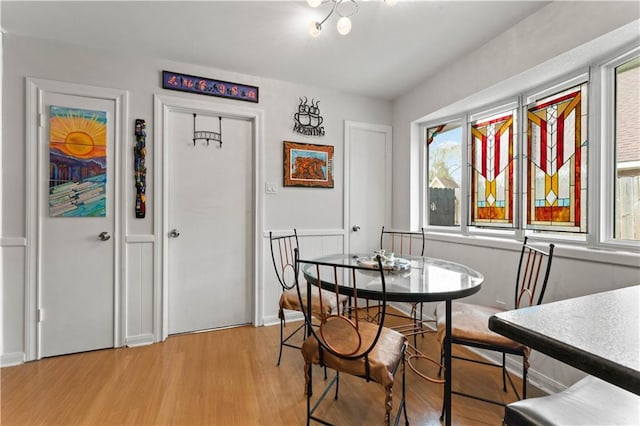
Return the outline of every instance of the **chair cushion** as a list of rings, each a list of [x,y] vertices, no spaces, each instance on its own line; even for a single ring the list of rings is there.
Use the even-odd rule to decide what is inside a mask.
[[[452,339],[462,339],[466,341],[490,345],[515,351],[519,351],[528,356],[529,348],[523,344],[519,343],[492,331],[488,327],[488,321],[491,316],[505,310],[498,308],[458,302],[452,303]],[[446,307],[445,303],[441,303],[436,307],[437,337],[441,345],[444,341],[446,322]]]
[[[322,290],[322,311],[320,307],[320,298],[316,289],[312,293],[312,315],[321,319],[332,312],[338,311],[338,304],[344,306],[348,300],[348,297],[344,295],[339,295],[337,302],[336,297],[334,293]],[[280,297],[279,306],[279,318],[284,320],[284,310],[302,311],[299,300],[297,290],[293,288],[282,293]],[[302,294],[303,302],[306,305],[307,294]]]
[[[504,425],[511,425],[640,425],[640,396],[639,396],[592,376],[587,376],[564,391],[544,397],[532,398],[518,401],[508,405],[505,410]]]
[[[394,379],[393,373],[403,356],[403,348],[407,338],[402,334],[384,326],[375,347],[369,354],[370,374],[368,378],[386,387],[392,387]],[[353,360],[341,358],[323,349],[324,365],[334,370],[361,377],[366,377],[364,357]],[[302,345],[302,354],[307,364],[320,364],[319,344],[314,336],[309,336]],[[367,348],[375,337],[379,325],[363,321],[359,322],[359,333],[362,339],[361,346]],[[354,333],[345,333],[349,338],[354,339]]]

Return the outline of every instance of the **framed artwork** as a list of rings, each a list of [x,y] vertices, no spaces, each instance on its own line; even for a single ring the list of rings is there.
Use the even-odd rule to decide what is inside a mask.
[[[325,188],[334,188],[333,173],[333,156],[334,146],[297,143],[284,140],[284,186],[320,187]]]
[[[162,87],[166,89],[199,94],[239,100],[256,103],[259,103],[259,87],[213,79],[168,71],[163,71],[162,76]]]
[[[107,132],[107,112],[57,106],[50,106],[49,182],[49,213],[51,217],[106,217],[107,158],[106,154]]]

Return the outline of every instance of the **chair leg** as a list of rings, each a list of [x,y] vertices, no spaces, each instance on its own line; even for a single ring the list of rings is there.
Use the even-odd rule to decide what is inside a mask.
[[[503,387],[503,391],[506,392],[507,392],[506,383],[506,373],[507,375],[506,368],[506,353],[503,352],[502,355],[502,373]]]
[[[422,330],[422,303],[419,303],[420,309],[419,313],[418,310],[418,304],[416,304],[416,309],[415,307],[416,314],[414,319],[415,323],[416,332],[418,332],[419,331],[422,335],[424,338],[424,334]]]
[[[423,314],[423,302],[418,302],[413,304],[411,312],[412,319],[414,323],[414,331],[416,334],[420,334],[424,337]],[[418,314],[418,304],[420,308]]]
[[[445,346],[441,345],[441,354],[438,372],[438,377],[441,377],[444,361],[444,347]],[[444,393],[443,396],[443,400],[441,413],[440,420],[443,421],[444,419],[445,410],[445,406]]]
[[[305,393],[307,396],[307,420],[306,424],[309,426],[311,417],[311,408],[312,386],[312,365],[309,363],[305,363]]]
[[[406,367],[405,358],[403,355],[402,362],[402,376],[403,380],[402,387],[402,393],[403,409],[405,420],[405,422],[406,426],[409,426],[409,424],[406,405]]]
[[[385,415],[384,424],[388,426],[390,425],[390,417],[392,406],[392,393],[393,391],[392,386],[387,386],[389,387],[385,387]]]
[[[336,383],[335,394],[334,399],[337,400],[338,398],[339,382],[340,376],[339,371],[336,371]],[[325,371],[326,373],[326,370]]]
[[[527,397],[527,372],[528,370],[526,366],[526,362],[527,361],[523,362],[523,372],[522,376],[523,384],[523,399],[526,399]]]
[[[284,331],[283,327],[284,329],[283,319],[280,319],[280,343],[279,354],[277,364],[278,367],[280,365],[283,347]]]
[[[311,372],[311,364],[307,363],[305,363],[304,371],[305,377],[305,395],[311,396],[312,392],[312,386],[311,379],[312,381]]]
[[[418,326],[417,307],[417,303],[413,303],[412,306],[410,314],[411,320],[413,323],[413,328],[412,332],[414,341],[414,347],[417,347],[417,340]]]

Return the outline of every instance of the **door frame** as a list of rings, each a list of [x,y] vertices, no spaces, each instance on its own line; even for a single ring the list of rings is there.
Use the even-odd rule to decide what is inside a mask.
[[[122,218],[126,217],[126,203],[122,202],[122,194],[126,193],[124,186],[126,179],[122,178],[126,150],[122,149],[127,140],[128,128],[128,91],[50,80],[27,77],[26,81],[25,140],[25,160],[26,164],[25,189],[26,217],[25,230],[27,250],[25,256],[25,312],[24,316],[25,342],[25,362],[41,358],[41,348],[39,324],[42,277],[42,223],[40,215],[42,199],[42,188],[38,186],[43,176],[39,161],[41,154],[40,139],[48,137],[42,133],[44,117],[39,113],[42,106],[44,92],[50,92],[73,96],[103,99],[114,102],[115,117],[114,128],[114,192],[113,196],[114,210],[114,314],[113,341],[114,347],[123,346],[125,331],[125,320],[126,292],[123,287],[125,281],[125,271],[121,268],[124,249]]]
[[[344,210],[343,225],[345,237],[343,241],[345,253],[350,253],[350,244],[351,234],[350,230],[351,218],[350,206],[349,202],[350,198],[350,184],[351,180],[350,167],[350,163],[351,131],[355,129],[384,133],[385,137],[385,219],[384,226],[390,226],[392,210],[391,208],[392,180],[392,127],[387,125],[372,124],[363,122],[351,121],[345,120],[344,125],[344,177],[343,202]]]
[[[254,326],[262,325],[262,285],[264,273],[263,260],[263,239],[257,237],[264,233],[264,193],[259,189],[264,188],[265,177],[264,173],[263,136],[264,111],[260,109],[230,105],[225,103],[154,94],[154,132],[156,141],[154,157],[154,167],[155,171],[154,190],[155,196],[154,209],[155,213],[154,230],[157,240],[154,251],[155,264],[154,273],[159,279],[154,280],[154,307],[153,330],[157,341],[167,340],[169,330],[168,311],[168,251],[169,216],[168,212],[169,184],[168,169],[169,165],[168,150],[168,115],[171,111],[194,113],[203,112],[224,117],[248,120],[253,123],[253,160],[252,165],[254,186],[252,201],[253,223],[252,242],[253,252],[252,313]]]

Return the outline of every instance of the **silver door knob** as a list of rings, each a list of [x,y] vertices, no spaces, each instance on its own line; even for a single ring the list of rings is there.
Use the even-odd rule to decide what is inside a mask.
[[[180,234],[180,232],[176,229],[172,229],[169,233],[169,237],[172,238],[177,238]]]
[[[356,226],[358,225],[354,226],[353,225],[352,229],[355,233],[356,232],[360,230],[360,226]]]
[[[98,236],[98,238],[102,241],[106,241],[110,239],[111,237],[108,233],[108,232],[104,231],[106,232],[101,232]]]

